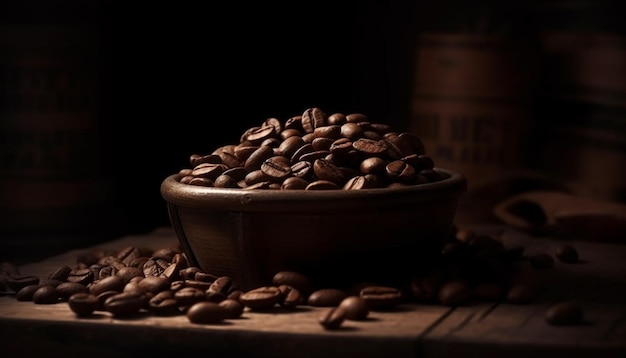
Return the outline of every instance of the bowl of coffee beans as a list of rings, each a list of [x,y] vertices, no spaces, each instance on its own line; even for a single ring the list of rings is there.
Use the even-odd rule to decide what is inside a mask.
[[[426,266],[439,254],[452,229],[459,197],[466,191],[466,178],[454,170],[437,167],[416,134],[396,131],[389,125],[372,121],[368,116],[360,113],[327,113],[315,106],[288,119],[268,118],[255,127],[245,130],[237,141],[201,154],[191,154],[188,162],[180,171],[165,178],[161,186],[161,194],[167,204],[170,220],[182,247],[191,263],[216,276],[229,276],[244,290],[270,284],[274,273],[282,271],[298,271],[327,284],[375,280],[392,284],[412,275]]]

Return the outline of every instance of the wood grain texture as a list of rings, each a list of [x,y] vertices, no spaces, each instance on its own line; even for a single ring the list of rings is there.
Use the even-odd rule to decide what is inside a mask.
[[[76,318],[66,304],[38,305],[31,302],[20,302],[10,295],[0,296],[0,346],[3,354],[44,354],[48,357],[68,357],[70,352],[91,357],[127,357],[150,353],[201,354],[216,356],[300,357],[341,356],[378,357],[383,356],[406,357],[576,357],[598,356],[607,357],[622,357],[626,355],[626,246],[575,241],[570,243],[579,250],[581,262],[576,264],[556,263],[554,268],[545,272],[543,290],[532,304],[473,303],[458,307],[412,303],[402,305],[392,312],[371,312],[367,321],[346,321],[338,331],[325,331],[317,321],[317,317],[324,308],[303,306],[293,312],[275,311],[265,313],[246,311],[241,318],[210,325],[191,324],[185,316],[161,317],[148,314],[117,320],[104,311],[89,318]],[[177,241],[171,228],[162,228],[148,235],[128,236],[90,249],[119,249],[132,245],[156,249],[175,245]],[[577,299],[584,309],[584,324],[575,326],[551,326],[544,320],[548,305],[565,299]],[[507,245],[524,244],[525,253],[551,253],[562,241],[531,237],[509,230],[501,234],[502,227],[485,227],[483,232],[499,234]],[[76,250],[20,267],[21,273],[45,277],[62,265],[72,264],[84,250]]]

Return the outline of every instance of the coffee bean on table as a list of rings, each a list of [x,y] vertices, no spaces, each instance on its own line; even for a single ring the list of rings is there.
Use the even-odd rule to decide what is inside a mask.
[[[74,282],[63,282],[56,286],[56,290],[58,294],[60,299],[66,300],[72,295],[76,293],[89,293],[89,288],[82,284]]]
[[[16,299],[19,301],[32,301],[33,299],[34,292],[41,286],[37,284],[32,284],[21,288],[16,294]]]
[[[467,281],[462,279],[453,279],[442,284],[438,292],[438,298],[440,303],[447,306],[457,306],[462,305],[468,302],[472,296],[472,292],[471,287]]]
[[[330,330],[338,329],[344,321],[346,317],[346,311],[342,308],[337,307],[333,307],[325,310],[318,318],[318,321],[325,329]]]
[[[283,298],[283,294],[277,286],[262,286],[243,293],[239,298],[241,303],[253,310],[267,310],[272,308],[276,305],[280,303]]]
[[[342,300],[348,296],[348,292],[344,290],[335,288],[323,288],[315,291],[310,294],[308,298],[307,303],[312,306],[321,307],[326,307],[337,306]]]
[[[83,293],[74,294],[68,298],[68,304],[70,308],[77,316],[82,317],[88,316],[90,315],[99,308],[99,303],[98,299],[95,295],[88,293]]]
[[[545,318],[548,323],[552,325],[573,325],[582,324],[584,316],[582,307],[577,303],[573,301],[562,301],[564,302],[559,302],[550,306],[546,312]]]
[[[272,279],[272,283],[277,286],[284,284],[292,287],[298,289],[301,293],[305,295],[309,295],[314,289],[313,283],[309,277],[301,273],[292,271],[279,271],[274,275]]]
[[[367,318],[369,314],[369,308],[367,303],[362,297],[353,295],[345,298],[339,303],[338,307],[345,311],[345,318],[349,320],[363,320]]]
[[[558,246],[555,250],[555,255],[561,262],[568,263],[577,263],[579,260],[578,251],[574,246],[567,244],[563,244]]]
[[[229,319],[238,318],[243,314],[245,307],[241,302],[235,299],[230,298],[226,298],[217,304],[225,309],[226,313],[226,317],[225,318]]]
[[[39,277],[31,275],[13,275],[6,278],[5,284],[7,287],[15,292],[17,292],[24,287],[30,285],[36,285],[40,283]]]
[[[226,308],[214,302],[205,301],[196,303],[189,307],[186,313],[187,318],[191,323],[204,324],[208,324],[217,323],[223,321],[230,315]]]
[[[126,317],[138,313],[144,305],[145,301],[145,296],[136,292],[125,292],[121,293],[118,293],[107,298],[104,302],[104,310],[117,317]]]
[[[54,286],[48,285],[43,285],[38,288],[33,294],[32,301],[36,304],[53,304],[59,302],[59,298],[60,298],[59,294]]]
[[[165,290],[157,293],[151,298],[149,299],[147,307],[152,312],[160,316],[181,314],[181,311],[179,310],[178,303],[174,296],[174,291],[170,290]]]
[[[361,289],[359,296],[366,302],[370,310],[385,310],[393,308],[402,301],[402,292],[398,288],[383,286],[369,286]]]

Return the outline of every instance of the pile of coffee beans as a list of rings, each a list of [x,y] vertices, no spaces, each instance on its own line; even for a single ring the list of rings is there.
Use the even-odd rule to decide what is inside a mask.
[[[419,137],[409,132],[398,132],[388,125],[371,121],[366,115],[359,113],[346,114],[334,113],[329,115],[319,108],[307,108],[302,114],[283,121],[276,118],[268,118],[258,126],[250,128],[241,135],[238,143],[219,147],[209,154],[192,154],[189,159],[190,167],[179,170],[180,183],[209,187],[255,189],[286,189],[319,190],[338,189],[353,190],[415,185],[442,180],[442,173],[436,170],[434,160],[425,153],[424,145]]]
[[[286,271],[277,272],[267,285],[245,291],[241,290],[233,279],[227,276],[216,276],[190,264],[185,254],[178,245],[154,250],[138,247],[129,247],[116,251],[99,250],[80,255],[74,264],[62,266],[43,278],[21,274],[18,267],[6,261],[0,265],[0,290],[12,292],[18,301],[31,301],[37,304],[66,303],[77,317],[86,317],[98,312],[107,312],[114,317],[132,318],[146,313],[161,316],[185,315],[191,323],[210,324],[240,317],[248,311],[285,312],[303,305],[326,308],[317,319],[323,329],[338,329],[345,320],[365,320],[371,311],[393,312],[398,305],[409,302],[458,306],[476,302],[501,302],[515,304],[532,303],[549,284],[542,273],[555,267],[553,256],[567,264],[579,256],[574,246],[560,247],[552,254],[525,255],[523,246],[507,247],[499,236],[479,234],[471,230],[454,228],[441,253],[438,264],[400,284],[385,282],[353,282],[341,287],[329,287],[298,272]],[[546,322],[558,325],[581,323],[583,318],[582,308],[573,302],[564,302],[551,307],[546,314]]]

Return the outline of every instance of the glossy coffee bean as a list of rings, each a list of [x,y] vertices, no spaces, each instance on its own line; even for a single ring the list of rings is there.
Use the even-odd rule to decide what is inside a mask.
[[[369,286],[361,289],[359,296],[366,302],[370,310],[385,310],[393,308],[402,301],[402,292],[398,288],[383,286]]]
[[[332,330],[340,328],[342,324],[346,318],[346,313],[343,308],[335,307],[331,307],[333,308],[327,309],[321,313],[318,319],[319,324],[323,326],[326,330]]]
[[[190,306],[186,312],[186,316],[191,323],[202,324],[211,324],[220,322],[226,319],[229,315],[229,313],[225,307],[219,305],[218,303],[205,301],[196,303]]]
[[[573,301],[563,301],[555,304],[548,308],[546,312],[545,318],[548,323],[552,325],[574,325],[581,324],[583,321],[584,315],[582,307],[577,303]]]
[[[283,294],[277,286],[264,286],[262,287],[256,288],[243,293],[239,298],[240,302],[247,307],[253,310],[267,310],[273,308],[283,300]]]
[[[368,316],[370,311],[367,303],[362,297],[353,295],[345,298],[339,303],[338,307],[345,311],[345,318],[349,320],[365,320]]]
[[[301,273],[292,271],[279,271],[272,277],[272,282],[275,286],[286,285],[290,286],[299,290],[303,295],[309,295],[314,289],[314,285],[311,279],[307,276]]]
[[[34,292],[41,286],[37,284],[31,284],[33,285],[28,285],[23,287],[17,291],[16,295],[16,299],[19,301],[32,301],[33,299]]]
[[[78,293],[89,293],[89,288],[83,284],[72,282],[63,282],[55,287],[60,299],[66,300],[72,295]]]
[[[60,296],[55,287],[50,285],[43,285],[37,288],[33,294],[32,301],[36,304],[53,304],[59,302]]]
[[[68,306],[77,316],[82,317],[89,316],[98,309],[99,305],[98,299],[95,295],[88,293],[76,293],[68,298]]]
[[[139,293],[133,292],[124,292],[122,293],[118,293],[107,298],[104,302],[104,310],[117,317],[126,317],[138,313],[144,305],[145,301],[145,296]]]
[[[324,289],[319,289],[311,293],[308,297],[307,303],[312,306],[321,307],[326,307],[337,306],[342,300],[348,296],[348,292],[344,290],[335,288],[322,288]]]

